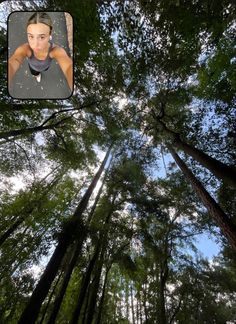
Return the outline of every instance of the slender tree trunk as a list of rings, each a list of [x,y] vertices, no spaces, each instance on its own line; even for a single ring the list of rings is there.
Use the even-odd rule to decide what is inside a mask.
[[[33,293],[30,299],[28,304],[22,314],[19,320],[18,324],[30,324],[35,322],[37,318],[43,301],[47,295],[53,281],[56,275],[61,264],[63,258],[66,253],[67,249],[70,244],[72,239],[70,235],[67,235],[67,233],[62,233],[60,237],[58,244],[50,260]]]
[[[57,316],[59,311],[68,285],[77,260],[80,254],[82,247],[86,234],[87,233],[83,232],[81,233],[80,234],[80,238],[76,244],[76,248],[73,253],[71,260],[66,270],[66,272],[59,293],[56,298],[54,302],[53,308],[52,312],[48,321],[48,324],[52,324],[55,323],[56,319]]]
[[[133,289],[132,282],[131,284],[131,303],[132,317],[132,323],[135,324],[135,317],[134,306],[134,302]]]
[[[125,282],[125,295],[126,311],[126,317],[128,321],[129,319],[129,315],[130,311],[129,304],[129,283],[126,279]]]
[[[91,221],[94,214],[94,212],[97,206],[98,202],[100,199],[103,189],[105,183],[108,175],[108,172],[110,168],[112,162],[113,156],[111,156],[111,158],[109,162],[109,164],[105,171],[104,177],[103,178],[102,183],[100,187],[96,197],[93,205],[89,214],[87,221],[87,225],[89,226]]]
[[[106,287],[108,278],[108,274],[110,270],[111,266],[109,266],[106,271],[105,277],[103,285],[102,294],[98,309],[98,314],[96,322],[96,324],[100,324],[101,322],[102,314],[104,303]]]
[[[102,269],[104,260],[104,256],[106,249],[106,245],[105,247],[106,242],[104,242],[101,253],[100,258],[98,262],[98,266],[96,269],[94,281],[92,289],[88,307],[87,318],[87,323],[92,323],[92,322],[94,318],[98,293],[99,289],[99,284],[100,284]]]
[[[89,302],[90,294],[90,289],[88,289],[85,300],[85,304],[83,308],[83,313],[81,314],[82,316],[81,315],[82,319],[82,324],[86,324],[87,322],[86,323],[87,311]]]
[[[147,322],[148,318],[147,302],[147,289],[148,289],[146,284],[144,284],[143,289],[143,305],[145,318],[145,322]]]
[[[72,324],[76,324],[78,321],[82,308],[86,294],[86,291],[88,287],[90,280],[92,272],[97,261],[105,239],[107,236],[107,232],[104,236],[102,233],[98,241],[94,255],[90,262],[81,286],[77,304],[76,304],[72,318],[71,323]],[[107,226],[113,211],[113,207],[109,210],[105,220],[104,226]],[[114,194],[112,201],[112,207],[115,199],[115,195]],[[91,218],[90,215],[88,221],[92,219]],[[97,194],[100,196],[100,193]]]
[[[172,142],[173,146],[182,150],[187,154],[191,156],[203,166],[206,168],[215,175],[218,179],[222,180],[226,183],[231,186],[236,187],[236,168],[232,166],[229,166],[221,162],[216,159],[209,156],[207,154],[200,150],[190,145],[182,140],[181,139],[179,134],[168,129],[164,123],[162,121],[158,120],[158,122],[163,128],[166,133],[172,138]]]
[[[142,307],[141,297],[140,296],[139,305],[139,312],[140,324],[143,324]]]
[[[84,278],[81,286],[77,304],[76,304],[74,312],[72,317],[71,324],[76,324],[78,321],[80,314],[84,301],[86,293],[91,277],[91,275],[96,263],[98,260],[101,249],[103,249],[104,244],[104,240],[106,241],[107,234],[106,232],[105,236],[101,236],[98,241],[94,255],[90,262]],[[112,214],[112,209],[108,214],[106,218],[105,224],[107,224]],[[87,307],[91,308],[91,301],[89,301],[89,306]],[[97,269],[96,273],[100,272]],[[88,317],[90,316],[88,313]],[[103,252],[102,250],[101,255]],[[92,296],[90,299],[93,298]],[[93,292],[92,295],[93,297]]]
[[[77,324],[80,314],[85,298],[87,290],[88,287],[91,279],[91,275],[94,268],[94,266],[98,258],[100,251],[101,247],[100,243],[97,247],[95,252],[90,262],[85,275],[83,278],[80,289],[80,291],[77,304],[76,304],[74,312],[72,317],[71,324]]]
[[[222,232],[228,240],[234,249],[236,250],[236,226],[232,221],[224,212],[217,203],[210,195],[200,182],[194,175],[174,150],[172,147],[168,146],[169,149],[173,157],[177,164],[191,184],[194,189],[208,211],[220,228]]]
[[[41,307],[42,303],[45,298],[56,275],[60,267],[62,260],[66,253],[69,246],[74,239],[77,233],[81,231],[81,226],[83,229],[82,219],[82,215],[86,208],[88,204],[89,200],[98,181],[103,171],[107,161],[110,153],[111,147],[110,147],[100,167],[87,190],[84,195],[75,211],[74,215],[66,223],[62,232],[59,236],[58,240],[58,244],[48,264],[35,289],[33,292],[28,304],[22,314],[18,323],[21,324],[30,324],[35,323]]]
[[[160,324],[166,324],[167,322],[166,317],[165,300],[165,288],[168,275],[168,268],[166,263],[164,266],[164,268],[161,268],[160,275],[159,292],[160,290],[159,299],[160,303],[159,311],[160,317],[159,315],[159,320]]]
[[[51,302],[52,298],[54,294],[58,284],[60,280],[62,275],[62,271],[61,271],[55,284],[48,300],[47,304],[45,308],[39,324],[42,324],[47,313],[48,308]]]
[[[137,296],[136,309],[136,313],[137,323],[139,323],[139,294],[137,290]]]

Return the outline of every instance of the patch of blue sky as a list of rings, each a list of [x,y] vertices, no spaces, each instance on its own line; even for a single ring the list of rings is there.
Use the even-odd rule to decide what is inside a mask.
[[[196,240],[197,241],[196,244],[198,250],[200,251],[204,258],[207,258],[208,260],[212,260],[214,257],[218,255],[220,250],[221,250],[221,244],[216,241],[216,237],[212,235],[210,236],[209,234],[205,233],[197,235]]]

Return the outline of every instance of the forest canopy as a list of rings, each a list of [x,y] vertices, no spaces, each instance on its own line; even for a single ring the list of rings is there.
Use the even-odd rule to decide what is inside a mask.
[[[236,319],[236,149],[236,116],[235,112],[236,94],[236,8],[234,0],[170,0],[70,0],[36,0],[32,1],[5,1],[0,4],[1,81],[0,112],[0,172],[1,176],[0,195],[0,274],[0,322],[14,324],[90,323],[94,324],[129,323],[139,324],[206,323],[234,323]],[[7,16],[16,10],[27,11],[68,11],[73,17],[73,35],[74,95],[67,100],[21,100],[10,98],[7,88]],[[216,243],[219,252],[207,259],[200,249],[198,241],[203,236]]]

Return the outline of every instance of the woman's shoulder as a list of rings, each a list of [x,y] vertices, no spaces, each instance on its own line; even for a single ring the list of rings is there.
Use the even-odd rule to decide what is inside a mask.
[[[56,44],[54,44],[53,43],[52,48],[49,55],[50,55],[51,58],[57,58],[59,56],[63,55],[67,55],[65,49],[62,47]]]
[[[28,43],[25,43],[21,45],[17,48],[17,52],[18,51],[25,55],[26,56],[30,57],[32,53],[31,49]]]
[[[12,56],[12,57],[17,58],[18,58],[18,57],[23,59],[23,58],[27,56],[29,57],[31,55],[31,51],[29,46],[28,43],[24,43],[26,44],[23,44],[17,47]]]

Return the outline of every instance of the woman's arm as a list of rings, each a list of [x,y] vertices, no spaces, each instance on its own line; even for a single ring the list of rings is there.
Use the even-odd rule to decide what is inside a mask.
[[[9,87],[10,87],[12,79],[16,72],[17,71],[27,55],[27,49],[28,51],[27,44],[26,46],[25,44],[18,47],[8,61],[8,81]]]
[[[69,57],[64,49],[60,47],[55,47],[52,52],[52,57],[56,59],[60,66],[67,80],[69,86],[72,91],[73,89],[73,78],[72,65],[72,61],[70,57]]]

